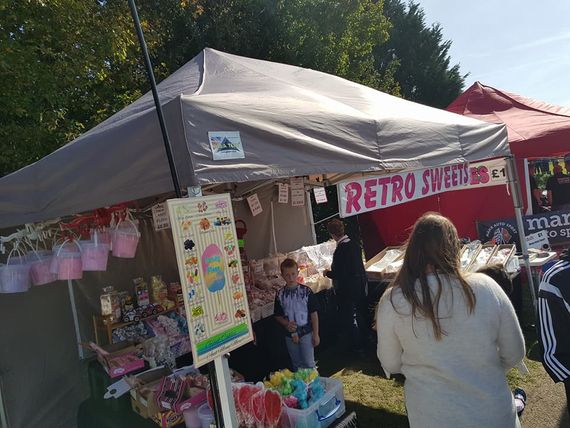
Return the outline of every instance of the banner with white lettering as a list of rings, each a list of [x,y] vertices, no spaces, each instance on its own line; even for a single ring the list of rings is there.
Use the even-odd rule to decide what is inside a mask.
[[[527,237],[538,232],[546,232],[550,244],[554,246],[562,246],[570,243],[570,212],[562,211],[556,211],[524,216],[523,217],[524,232]],[[484,242],[490,241],[500,244],[516,243],[520,248],[520,238],[515,218],[502,219],[481,221],[477,222],[477,227],[479,238]]]
[[[337,188],[340,207],[340,217],[347,217],[408,202],[447,191],[465,188],[470,183],[470,174],[469,165],[465,163],[398,173],[372,177],[365,177],[357,179],[344,181],[338,184]]]

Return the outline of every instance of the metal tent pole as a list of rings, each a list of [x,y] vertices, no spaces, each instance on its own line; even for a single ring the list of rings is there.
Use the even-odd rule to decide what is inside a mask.
[[[84,352],[83,348],[81,344],[81,335],[76,306],[75,297],[73,288],[73,284],[72,280],[68,279],[67,281],[72,313],[73,318],[76,338],[78,349],[79,356],[82,361],[84,358]]]
[[[144,61],[150,84],[162,133],[164,145],[168,160],[176,197],[181,199],[182,195],[177,172],[176,167],[173,159],[171,146],[159,98],[153,71],[147,47],[134,0],[128,0],[137,35],[143,55]],[[212,395],[214,403],[214,411],[219,428],[223,427],[223,421],[219,420],[222,413],[222,404],[220,401],[220,394],[218,386],[218,382],[216,382],[216,370],[214,362],[208,364],[208,368],[210,375],[210,379],[212,386]],[[231,425],[231,419],[227,422]]]
[[[182,198],[182,195],[177,172],[172,153],[172,149],[164,119],[163,113],[158,94],[152,66],[143,33],[138,14],[134,0],[129,0],[129,4],[136,31],[142,51],[146,69],[154,100],[162,134],[171,174],[175,191],[178,198]]]
[[[528,248],[523,221],[523,207],[517,169],[513,156],[507,157],[507,173],[515,210],[515,215],[520,239],[523,261],[527,274],[529,288],[532,300],[533,312],[533,316],[536,315],[536,307],[537,303],[534,285],[534,280],[530,263]]]
[[[315,224],[311,197],[311,193],[310,189],[307,193],[306,204],[307,202],[306,212],[309,222],[309,224],[311,228],[311,235],[313,243],[313,245],[317,245],[317,240]]]

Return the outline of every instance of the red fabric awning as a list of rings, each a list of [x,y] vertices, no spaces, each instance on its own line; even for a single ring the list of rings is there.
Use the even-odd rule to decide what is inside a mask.
[[[447,107],[448,111],[493,123],[504,123],[507,127],[510,149],[516,159],[524,202],[526,206],[525,173],[523,159],[558,157],[570,152],[570,108],[553,105],[507,92],[476,82]],[[505,185],[478,189],[449,192],[410,203],[375,211],[359,216],[365,249],[368,257],[375,255],[385,245],[398,245],[406,239],[409,230],[417,218],[427,211],[437,211],[453,220],[461,237],[477,238],[476,225],[477,221],[514,217],[513,203]]]

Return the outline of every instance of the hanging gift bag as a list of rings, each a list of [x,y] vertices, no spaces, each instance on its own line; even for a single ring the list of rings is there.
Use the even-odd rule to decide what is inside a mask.
[[[95,229],[92,234],[92,240],[88,241],[80,241],[82,266],[82,271],[106,271],[109,254],[109,244],[99,240],[100,232]]]
[[[60,280],[81,279],[83,274],[81,254],[81,248],[77,241],[66,239],[54,252],[55,265],[57,266],[57,278]],[[53,271],[54,262],[50,267],[50,271]]]
[[[27,261],[30,266],[30,275],[33,286],[44,285],[52,282],[57,279],[57,275],[50,271],[53,255],[52,251],[44,250],[39,250],[32,247],[32,251],[26,256]]]
[[[52,247],[52,256],[50,264],[50,273],[54,274],[57,279],[58,271],[58,263],[59,259],[55,256],[65,242],[65,239],[61,236],[58,240],[58,232],[55,232],[51,245]]]
[[[16,293],[25,292],[29,290],[31,286],[30,271],[30,266],[27,262],[24,252],[18,248],[18,244],[16,244],[9,254],[6,263],[0,271],[0,291],[3,293]]]
[[[95,241],[97,238],[97,242],[103,244],[107,244],[109,251],[111,250],[112,234],[112,230],[106,227],[98,227],[91,230],[91,241]]]
[[[135,256],[140,237],[140,233],[135,223],[129,218],[124,221],[120,221],[113,231],[112,238],[112,252],[113,256],[121,258],[134,258]]]

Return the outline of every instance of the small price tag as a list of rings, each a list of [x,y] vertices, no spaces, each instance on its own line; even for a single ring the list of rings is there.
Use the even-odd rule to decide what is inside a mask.
[[[328,201],[325,188],[323,187],[316,187],[312,189],[314,190],[313,191],[316,203],[318,204],[327,203]]]
[[[171,228],[170,220],[166,204],[161,203],[152,207],[153,222],[155,231],[165,230]]]
[[[295,177],[290,179],[291,195],[291,202],[292,206],[305,206],[305,200],[304,181],[303,177]]]
[[[263,212],[263,210],[257,194],[250,195],[247,199],[248,204],[253,216],[257,216],[259,214]]]
[[[287,204],[289,199],[289,185],[285,183],[278,183],[278,203],[285,204]]]

